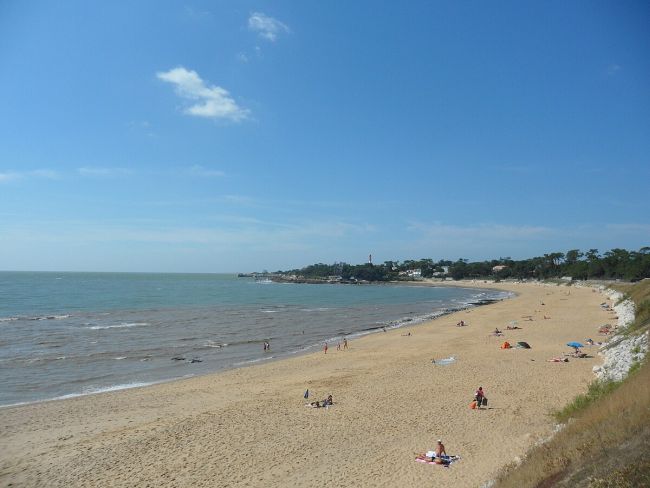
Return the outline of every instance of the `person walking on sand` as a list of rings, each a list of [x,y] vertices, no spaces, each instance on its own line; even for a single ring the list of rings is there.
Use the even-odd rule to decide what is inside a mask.
[[[324,352],[326,355],[328,350],[328,346],[327,342],[325,342],[324,347]]]
[[[341,349],[341,344],[339,341],[337,344],[337,351],[340,351]]]
[[[344,338],[343,341],[343,349],[346,350],[348,349],[348,343],[347,338]]]
[[[481,385],[475,392],[475,396],[476,404],[477,408],[480,408],[486,400],[484,392]]]

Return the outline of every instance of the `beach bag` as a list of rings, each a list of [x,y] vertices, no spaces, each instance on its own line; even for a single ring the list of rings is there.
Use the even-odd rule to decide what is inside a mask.
[[[487,406],[488,404],[488,399],[485,397],[483,397],[482,402],[482,406]]]
[[[477,407],[477,401],[475,400],[473,401],[469,404],[470,409],[471,408],[472,409],[476,409]]]

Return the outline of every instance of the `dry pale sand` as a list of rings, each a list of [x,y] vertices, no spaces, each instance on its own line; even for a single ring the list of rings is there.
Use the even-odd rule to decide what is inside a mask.
[[[312,354],[248,368],[144,388],[11,408],[0,409],[0,482],[1,486],[108,487],[112,486],[227,487],[312,486],[399,487],[422,486],[477,487],[535,443],[551,434],[554,425],[549,413],[586,389],[598,357],[572,360],[568,363],[550,363],[545,360],[568,350],[564,343],[596,335],[597,326],[612,321],[612,314],[597,306],[605,298],[592,290],[528,284],[496,284],[491,287],[516,291],[519,296],[502,302],[446,316],[422,325],[373,335],[351,342],[349,351]],[[414,462],[415,452],[432,449],[437,439],[442,437],[449,453],[463,457],[449,469]],[[513,319],[524,329],[506,332],[507,340],[530,342],[532,350],[500,350],[501,338],[487,337],[495,327],[504,328]],[[335,406],[328,409],[305,408],[302,394],[307,387],[320,399],[332,392]],[[491,407],[480,412],[468,409],[475,387],[484,386]],[[454,365],[432,365],[431,358],[458,357]],[[454,327],[461,318],[470,324],[466,327]]]

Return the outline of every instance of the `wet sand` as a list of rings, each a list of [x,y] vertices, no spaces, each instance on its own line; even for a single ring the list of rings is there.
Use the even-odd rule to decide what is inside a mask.
[[[394,487],[427,486],[434,482],[447,487],[477,487],[489,479],[504,465],[525,454],[528,447],[552,434],[554,423],[550,413],[584,390],[593,378],[592,367],[601,362],[596,347],[584,349],[592,358],[571,360],[567,363],[550,363],[545,360],[569,351],[565,342],[597,337],[598,326],[614,322],[612,313],[600,309],[604,296],[586,289],[530,284],[498,284],[484,285],[518,293],[512,299],[446,316],[424,324],[378,333],[351,342],[348,350],[337,351],[332,343],[326,356],[321,352],[206,376],[135,389],[30,405],[0,409],[0,486],[107,487],[210,487],[329,486]],[[433,449],[437,438],[442,438],[449,453],[463,457],[449,468],[414,462],[415,453]],[[314,400],[333,394],[335,406],[325,409],[306,408],[303,394],[308,387]],[[477,386],[484,386],[490,407],[477,412],[468,407]],[[500,350],[503,340],[528,342],[533,349]],[[433,364],[431,360],[452,357],[457,360],[449,365]],[[506,332],[503,338],[489,336],[496,326]],[[515,319],[522,330],[503,330]],[[461,319],[470,325],[455,327]]]

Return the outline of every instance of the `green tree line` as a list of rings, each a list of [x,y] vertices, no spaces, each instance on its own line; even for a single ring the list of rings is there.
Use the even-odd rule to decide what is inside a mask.
[[[345,280],[390,281],[409,278],[403,272],[419,269],[422,277],[440,276],[446,269],[453,279],[478,278],[548,279],[552,278],[569,277],[577,280],[596,279],[620,279],[632,281],[650,277],[650,247],[643,247],[637,251],[615,248],[600,254],[597,249],[590,249],[584,252],[578,249],[569,250],[565,253],[557,252],[522,260],[514,260],[508,257],[483,261],[471,262],[463,258],[456,261],[427,259],[398,261],[386,261],[380,265],[368,263],[356,265],[344,263],[325,264],[321,263],[310,265],[306,267],[277,273],[288,275],[292,274],[311,279],[323,279],[339,277]],[[493,271],[497,265],[504,268]]]

